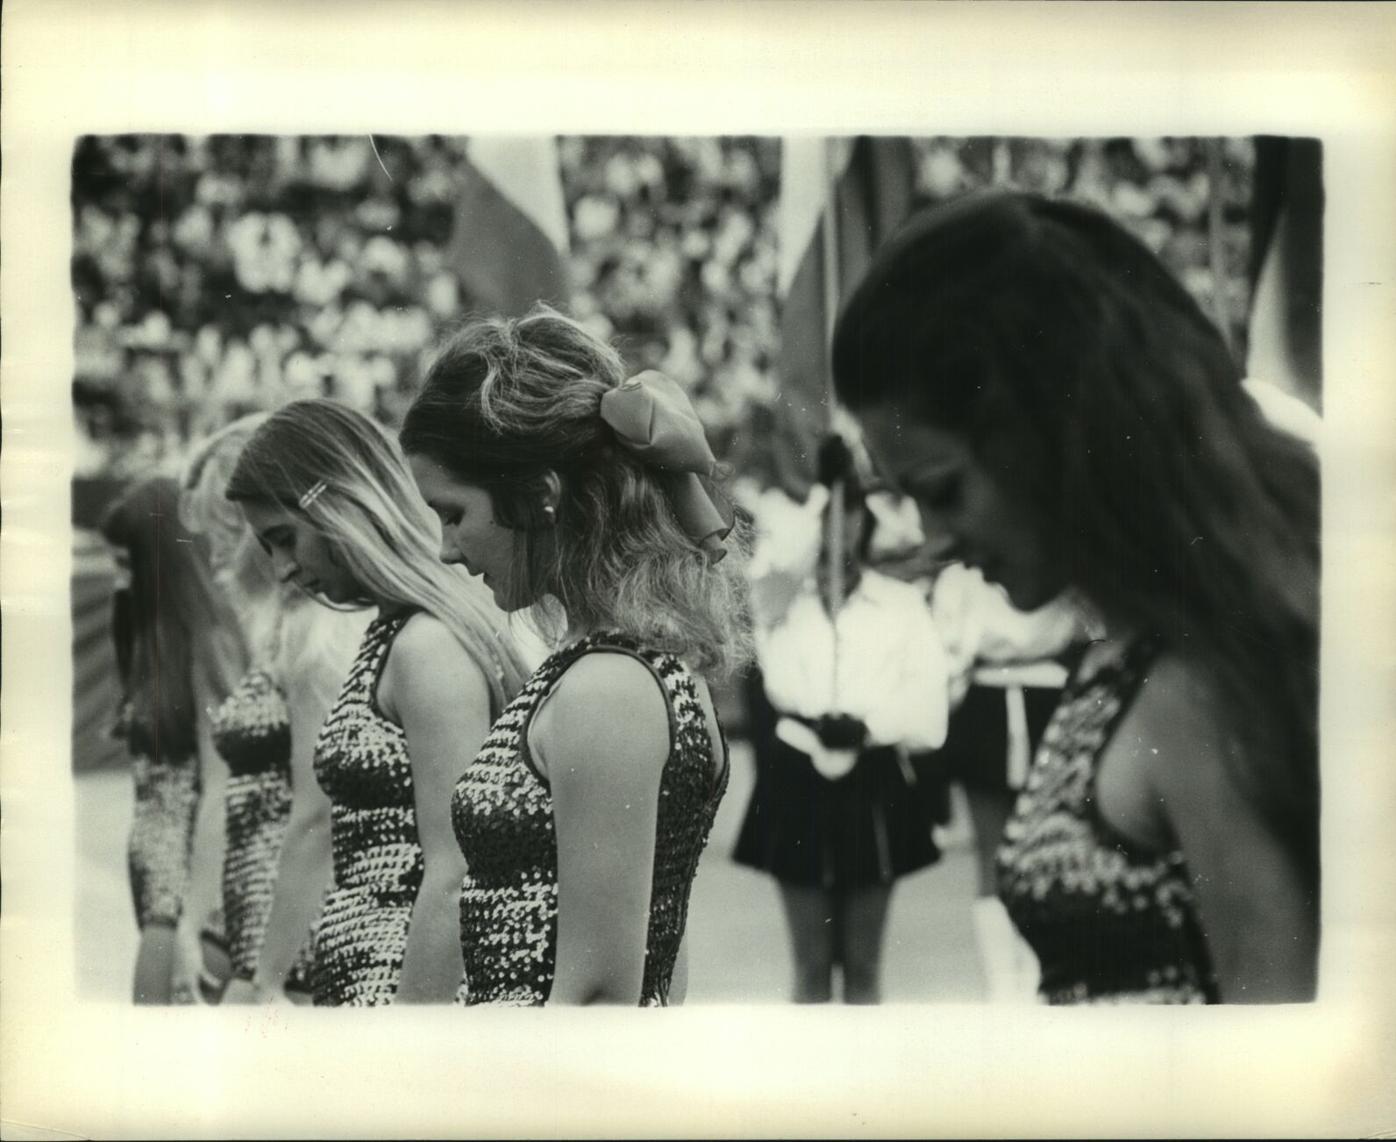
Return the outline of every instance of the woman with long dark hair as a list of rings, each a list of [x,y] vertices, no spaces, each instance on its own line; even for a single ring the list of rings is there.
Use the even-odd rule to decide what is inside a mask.
[[[965,198],[914,218],[880,252],[837,323],[832,357],[839,394],[859,415],[873,447],[904,490],[915,496],[942,554],[978,566],[1026,611],[1070,587],[1093,617],[1095,638],[1066,689],[1006,831],[998,859],[1000,894],[1042,964],[1041,994],[1049,1000],[1280,1001],[1314,996],[1318,937],[1317,637],[1319,477],[1309,446],[1271,426],[1246,391],[1225,342],[1192,298],[1146,247],[1094,208],[1022,194],[993,193]]]
[[[225,490],[270,556],[275,575],[331,607],[378,608],[317,739],[313,772],[331,802],[332,883],[319,920],[314,949],[315,1004],[375,1006],[396,1002],[451,1002],[462,975],[456,932],[457,897],[464,868],[451,831],[448,794],[497,714],[522,683],[523,667],[504,629],[504,618],[480,586],[437,560],[438,535],[433,517],[416,492],[401,452],[380,427],[357,412],[325,399],[293,402],[275,413],[249,438]]]
[[[609,1003],[659,1005],[681,1001],[685,986],[683,942],[690,889],[727,779],[727,752],[708,684],[744,660],[747,644],[742,557],[722,554],[726,526],[703,482],[716,464],[683,390],[657,372],[628,378],[618,354],[578,325],[542,307],[522,320],[478,322],[451,339],[436,355],[400,435],[421,493],[442,521],[441,558],[480,576],[506,612],[531,607],[559,647],[535,672],[455,786],[452,805],[456,836],[469,866],[460,900],[461,944],[468,970],[464,1000],[473,1004]]]
[[[191,875],[195,863],[214,870],[221,861],[221,831],[199,830],[201,804],[221,798],[221,773],[215,771],[213,750],[201,746],[208,733],[203,712],[224,698],[239,669],[243,651],[236,624],[214,591],[204,551],[180,522],[178,481],[163,474],[140,479],[107,510],[100,530],[114,550],[126,580],[114,597],[113,631],[124,700],[117,731],[126,739],[136,796],[128,847],[128,871],[140,936],[134,978],[134,999],[139,1003],[193,1002],[198,997],[203,955],[199,948],[203,926],[214,903],[212,892],[206,908],[196,902]],[[219,852],[196,854],[196,835]]]

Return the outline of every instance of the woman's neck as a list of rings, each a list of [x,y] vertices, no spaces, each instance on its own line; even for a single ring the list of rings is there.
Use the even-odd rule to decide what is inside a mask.
[[[584,622],[573,622],[569,621],[563,637],[563,645],[572,645],[581,641],[595,632],[597,628],[595,624]]]
[[[1104,611],[1090,600],[1079,594],[1072,594],[1071,601],[1080,618],[1080,629],[1086,648],[1081,660],[1083,672],[1088,676],[1105,663],[1118,659],[1133,642],[1139,633],[1137,626],[1128,620]]]

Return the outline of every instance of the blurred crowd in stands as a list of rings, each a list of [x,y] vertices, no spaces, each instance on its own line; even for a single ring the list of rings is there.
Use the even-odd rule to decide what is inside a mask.
[[[74,396],[81,440],[77,475],[121,478],[183,450],[186,444],[247,411],[307,395],[333,395],[394,425],[413,390],[425,350],[471,306],[447,254],[464,140],[439,137],[110,136],[82,138],[74,155],[72,272],[76,302]],[[768,412],[779,384],[778,210],[781,146],[778,138],[562,137],[557,146],[570,233],[571,312],[599,333],[614,337],[634,368],[661,367],[690,389],[720,456],[758,464],[760,451],[739,446]],[[917,138],[919,196],[930,202],[979,186],[1004,185],[1077,197],[1107,208],[1159,253],[1235,340],[1243,335],[1247,305],[1248,201],[1254,149],[1248,140]]]

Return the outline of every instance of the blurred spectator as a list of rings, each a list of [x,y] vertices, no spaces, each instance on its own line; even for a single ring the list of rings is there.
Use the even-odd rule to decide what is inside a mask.
[[[316,394],[337,397],[393,425],[399,419],[425,349],[469,304],[455,271],[443,258],[452,229],[464,140],[438,137],[125,136],[83,137],[73,154],[73,282],[77,303],[75,400],[83,436],[79,475],[128,475],[250,410]],[[762,426],[774,398],[779,350],[775,212],[780,186],[778,138],[563,137],[557,141],[571,232],[572,312],[600,336],[615,337],[634,368],[660,367],[688,386],[720,456],[766,484]],[[1211,187],[1205,143],[1194,139],[1109,139],[917,138],[919,197],[934,200],[989,183],[1070,195],[1105,205],[1165,259],[1209,310],[1216,313],[1207,209],[1211,194],[1222,195],[1224,302],[1239,347],[1249,300],[1247,208],[1254,149],[1249,139],[1221,142],[1223,185]]]

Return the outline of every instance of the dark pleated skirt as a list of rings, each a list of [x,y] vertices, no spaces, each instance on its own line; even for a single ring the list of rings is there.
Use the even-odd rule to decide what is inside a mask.
[[[732,857],[736,862],[769,873],[782,883],[837,891],[885,884],[936,862],[940,853],[932,838],[932,821],[912,771],[904,770],[891,746],[865,750],[850,773],[832,782],[818,773],[806,755],[774,737],[775,720],[757,683],[746,687],[756,761],[756,782]]]

